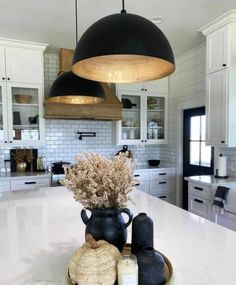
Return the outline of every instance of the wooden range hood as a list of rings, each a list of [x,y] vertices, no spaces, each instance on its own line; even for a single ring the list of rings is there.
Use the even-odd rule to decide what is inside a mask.
[[[101,103],[92,105],[88,105],[70,104],[50,102],[46,100],[44,102],[45,110],[44,117],[47,119],[85,119],[108,120],[118,120],[122,119],[122,105],[120,101],[117,97],[114,91],[109,84],[103,83],[102,84],[106,94],[106,99]],[[60,49],[59,58],[59,70],[58,74],[71,70],[71,66],[73,53],[73,50],[67,49]]]

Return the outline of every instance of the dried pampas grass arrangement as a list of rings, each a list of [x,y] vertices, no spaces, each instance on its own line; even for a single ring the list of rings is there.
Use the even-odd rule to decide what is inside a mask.
[[[122,153],[118,155],[112,160],[107,159],[98,154],[90,153],[82,153],[76,157],[76,163],[72,166],[64,166],[66,177],[62,182],[64,186],[73,192],[75,200],[80,202],[86,208],[124,208],[129,198],[128,194],[132,189],[135,183],[135,180],[133,176],[134,164],[128,157],[126,153]]]

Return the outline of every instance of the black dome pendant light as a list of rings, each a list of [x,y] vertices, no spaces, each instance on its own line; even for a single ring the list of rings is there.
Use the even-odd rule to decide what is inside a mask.
[[[62,103],[71,104],[95,104],[104,101],[105,97],[105,92],[101,84],[101,83],[94,81],[85,79],[80,77],[76,75],[71,71],[64,73],[57,78],[53,83],[50,89],[49,93],[49,97],[47,100],[50,102]],[[77,0],[75,0],[76,27],[76,44],[77,42],[78,35],[77,28]]]
[[[72,70],[74,73],[84,78],[103,82],[120,83],[125,83],[138,82],[158,79],[169,75],[175,71],[175,65],[173,51],[167,39],[161,30],[152,22],[140,16],[128,13],[124,8],[124,0],[122,0],[122,4],[123,8],[121,13],[107,16],[99,20],[89,27],[83,35],[78,43],[74,54]]]

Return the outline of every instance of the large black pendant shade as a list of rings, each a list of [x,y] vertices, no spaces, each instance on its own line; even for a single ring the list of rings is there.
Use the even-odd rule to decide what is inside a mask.
[[[103,82],[120,83],[125,83],[138,82],[158,79],[169,75],[175,71],[175,65],[173,51],[167,39],[161,30],[152,22],[140,16],[128,13],[123,10],[122,13],[110,15],[99,20],[89,27],[87,31],[82,36],[78,43],[74,54],[72,71],[76,74],[84,78]]]
[[[105,93],[103,88],[101,84],[95,81],[88,80],[75,75],[72,71],[64,73],[57,78],[53,83],[50,89],[48,101],[53,102],[59,103],[76,104],[95,104],[104,101],[105,97]]]

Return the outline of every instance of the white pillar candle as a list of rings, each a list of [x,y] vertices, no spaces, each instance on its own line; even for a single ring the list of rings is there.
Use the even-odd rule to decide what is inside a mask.
[[[125,255],[119,259],[118,264],[118,285],[138,285],[138,269],[137,260],[135,255]]]

